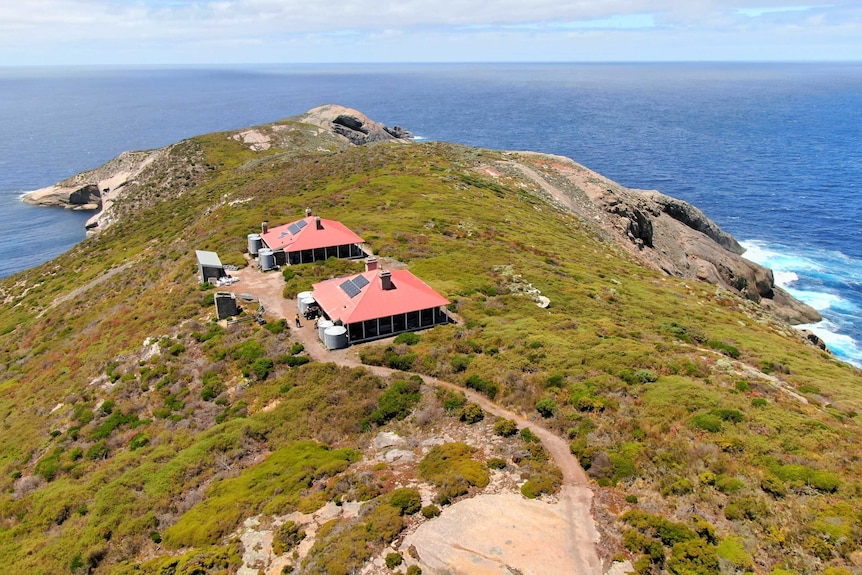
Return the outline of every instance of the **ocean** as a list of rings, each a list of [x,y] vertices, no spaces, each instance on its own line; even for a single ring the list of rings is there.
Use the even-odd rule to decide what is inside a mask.
[[[862,64],[684,64],[531,64],[307,65],[170,68],[0,68],[0,278],[59,256],[84,237],[83,225],[90,214],[27,206],[19,201],[20,195],[104,163],[123,151],[160,147],[197,134],[241,128],[299,114],[322,103],[350,106],[389,126],[399,125],[423,138],[497,149],[531,150],[564,155],[629,187],[658,190],[695,204],[748,248],[747,257],[772,268],[779,284],[820,311],[826,320],[811,327],[840,358],[862,367],[862,198]]]

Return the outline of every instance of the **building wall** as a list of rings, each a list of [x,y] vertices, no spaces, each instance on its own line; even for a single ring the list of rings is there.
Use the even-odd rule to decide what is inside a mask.
[[[356,244],[345,244],[347,245],[334,246],[309,250],[294,251],[287,254],[287,260],[291,265],[311,262],[328,259],[329,257],[346,258],[356,258],[366,256],[365,252]]]
[[[349,342],[353,343],[391,336],[402,332],[419,330],[442,324],[448,323],[448,316],[438,308],[430,308],[412,312],[349,324],[347,324]]]

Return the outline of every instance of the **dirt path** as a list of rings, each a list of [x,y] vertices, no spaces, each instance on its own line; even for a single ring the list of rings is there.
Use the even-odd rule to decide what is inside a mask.
[[[519,428],[529,427],[539,438],[562,472],[563,485],[557,498],[563,520],[560,528],[568,530],[567,549],[564,560],[553,569],[540,564],[535,566],[535,571],[521,571],[526,575],[530,573],[542,574],[562,572],[580,575],[600,575],[603,570],[597,547],[599,536],[591,514],[592,493],[587,476],[570,450],[566,441],[534,420],[496,405],[484,396],[455,384],[425,375],[418,374],[426,384],[464,392],[469,401],[479,404],[486,412],[515,421]],[[297,311],[296,301],[282,298],[283,280],[277,272],[261,273],[251,267],[231,273],[241,280],[224,290],[236,293],[249,293],[259,298],[269,319],[286,317],[294,338],[303,343],[309,356],[319,362],[330,362],[349,367],[361,366],[382,377],[387,377],[397,371],[386,367],[364,365],[360,361],[355,347],[327,352],[320,339],[312,321],[301,320],[302,328],[295,327],[293,319]],[[479,573],[484,571],[474,570],[469,573]]]

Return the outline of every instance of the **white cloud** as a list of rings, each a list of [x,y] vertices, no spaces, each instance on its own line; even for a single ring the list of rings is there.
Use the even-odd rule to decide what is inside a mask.
[[[628,45],[636,38],[639,45],[625,59],[673,59],[676,54],[687,54],[683,41],[703,43],[709,37],[716,44],[712,59],[732,58],[727,46],[761,43],[764,55],[770,53],[770,43],[792,26],[796,31],[801,54],[820,54],[829,59],[830,32],[847,41],[835,58],[862,57],[862,8],[816,1],[790,6],[786,0],[501,0],[399,0],[125,0],[30,0],[26,2],[3,2],[0,6],[0,64],[31,63],[119,63],[233,61],[275,61],[280,57],[295,61],[300,53],[313,60],[348,61],[363,58],[378,60],[433,60],[455,43],[463,50],[450,59],[475,60],[507,60],[515,53],[536,55],[536,45],[552,51],[539,59],[549,60],[560,54],[600,54],[601,37]],[[285,46],[296,47],[287,57],[266,48]],[[318,51],[299,50],[302,42],[312,42]],[[411,44],[393,50],[395,42]],[[819,42],[816,46],[804,46],[805,42]]]

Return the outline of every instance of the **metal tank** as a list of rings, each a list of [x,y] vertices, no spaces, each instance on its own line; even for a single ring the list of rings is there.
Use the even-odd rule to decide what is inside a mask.
[[[259,266],[262,271],[267,271],[271,270],[275,268],[275,262],[272,250],[268,248],[261,248],[259,251]]]
[[[301,308],[301,303],[303,299],[312,298],[312,291],[302,291],[304,292],[299,292],[296,296],[297,303],[297,307],[300,312],[304,312],[304,309]]]
[[[332,350],[346,348],[348,345],[347,327],[337,325],[327,328],[324,332],[324,345],[328,350]]]
[[[319,320],[317,326],[318,324],[318,336],[321,341],[325,341],[325,330],[335,325],[333,321],[327,320]]]
[[[256,233],[252,233],[247,235],[248,241],[248,250],[249,254],[253,256],[257,256],[262,246],[262,240],[261,235]]]

